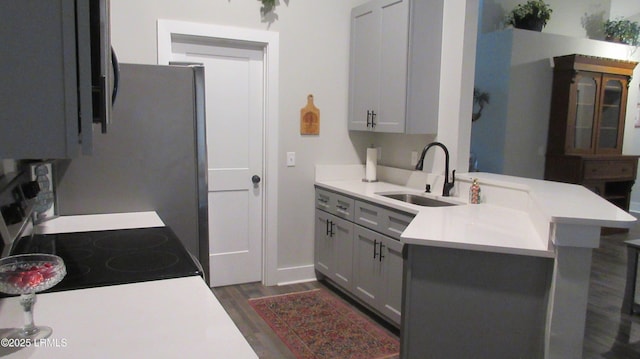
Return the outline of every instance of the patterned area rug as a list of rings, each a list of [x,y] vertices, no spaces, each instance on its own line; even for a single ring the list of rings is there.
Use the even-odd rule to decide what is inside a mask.
[[[314,290],[261,298],[250,299],[249,303],[277,334],[281,339],[298,358],[338,358],[343,359],[350,358],[357,359],[390,358],[399,355],[399,342],[385,332],[375,324],[350,308],[333,295],[323,289]]]

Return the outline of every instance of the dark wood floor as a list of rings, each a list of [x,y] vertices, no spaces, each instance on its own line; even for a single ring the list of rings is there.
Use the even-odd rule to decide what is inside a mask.
[[[602,236],[601,247],[594,251],[588,306],[584,346],[584,358],[633,359],[640,359],[640,315],[628,315],[620,313],[626,275],[626,248],[623,242],[628,239],[640,238],[640,223],[628,233]],[[318,281],[294,285],[267,287],[255,283],[217,288],[212,290],[260,358],[268,358],[279,359],[294,358],[291,353],[248,304],[247,299],[307,290],[326,286]],[[342,298],[359,311],[364,309],[345,298]],[[384,328],[391,334],[397,336],[398,333],[391,328]]]
[[[584,358],[640,358],[640,315],[627,315],[620,312],[625,285],[627,255],[624,240],[640,238],[640,224],[638,224],[628,233],[601,236],[601,247],[594,250],[589,295],[584,345]]]

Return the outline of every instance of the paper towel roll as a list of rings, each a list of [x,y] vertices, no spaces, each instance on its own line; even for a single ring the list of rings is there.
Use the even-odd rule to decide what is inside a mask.
[[[365,180],[369,182],[373,182],[377,180],[376,174],[377,158],[377,148],[367,148],[366,164],[365,175]]]

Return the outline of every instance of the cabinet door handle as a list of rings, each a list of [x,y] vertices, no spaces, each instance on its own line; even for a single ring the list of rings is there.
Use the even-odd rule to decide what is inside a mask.
[[[371,117],[372,111],[368,110],[367,111],[367,128],[371,125],[372,121],[371,123]]]
[[[381,241],[380,246],[379,259],[380,262],[382,262],[382,260],[385,256],[383,254],[383,248],[385,247],[382,243]]]
[[[375,121],[376,113],[373,111],[371,111],[371,127],[374,128],[375,128]]]
[[[378,242],[377,244],[377,240],[374,240],[373,254],[373,258],[375,259],[377,255],[376,249]]]
[[[328,221],[328,229],[329,227],[328,233],[329,237],[333,237],[334,235],[335,234],[333,229],[335,224],[331,221]]]
[[[326,235],[328,236],[330,235],[329,224],[330,222],[327,218],[326,223]]]

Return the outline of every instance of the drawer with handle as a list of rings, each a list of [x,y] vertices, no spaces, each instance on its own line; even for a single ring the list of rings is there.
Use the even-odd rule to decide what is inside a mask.
[[[584,171],[583,176],[584,179],[622,179],[627,178],[632,179],[636,173],[637,160],[633,159],[633,160],[626,159],[624,160],[585,160],[583,170]]]
[[[320,209],[345,219],[353,221],[354,217],[354,199],[327,190],[316,188],[316,208]]]
[[[383,214],[382,227],[382,232],[387,235],[395,239],[399,240],[402,233],[408,226],[415,216],[411,214],[402,212],[398,212],[390,210],[385,210]]]
[[[355,201],[355,222],[365,227],[387,235],[395,239],[399,240],[402,233],[413,219],[414,215],[385,208],[367,202],[359,201]]]

